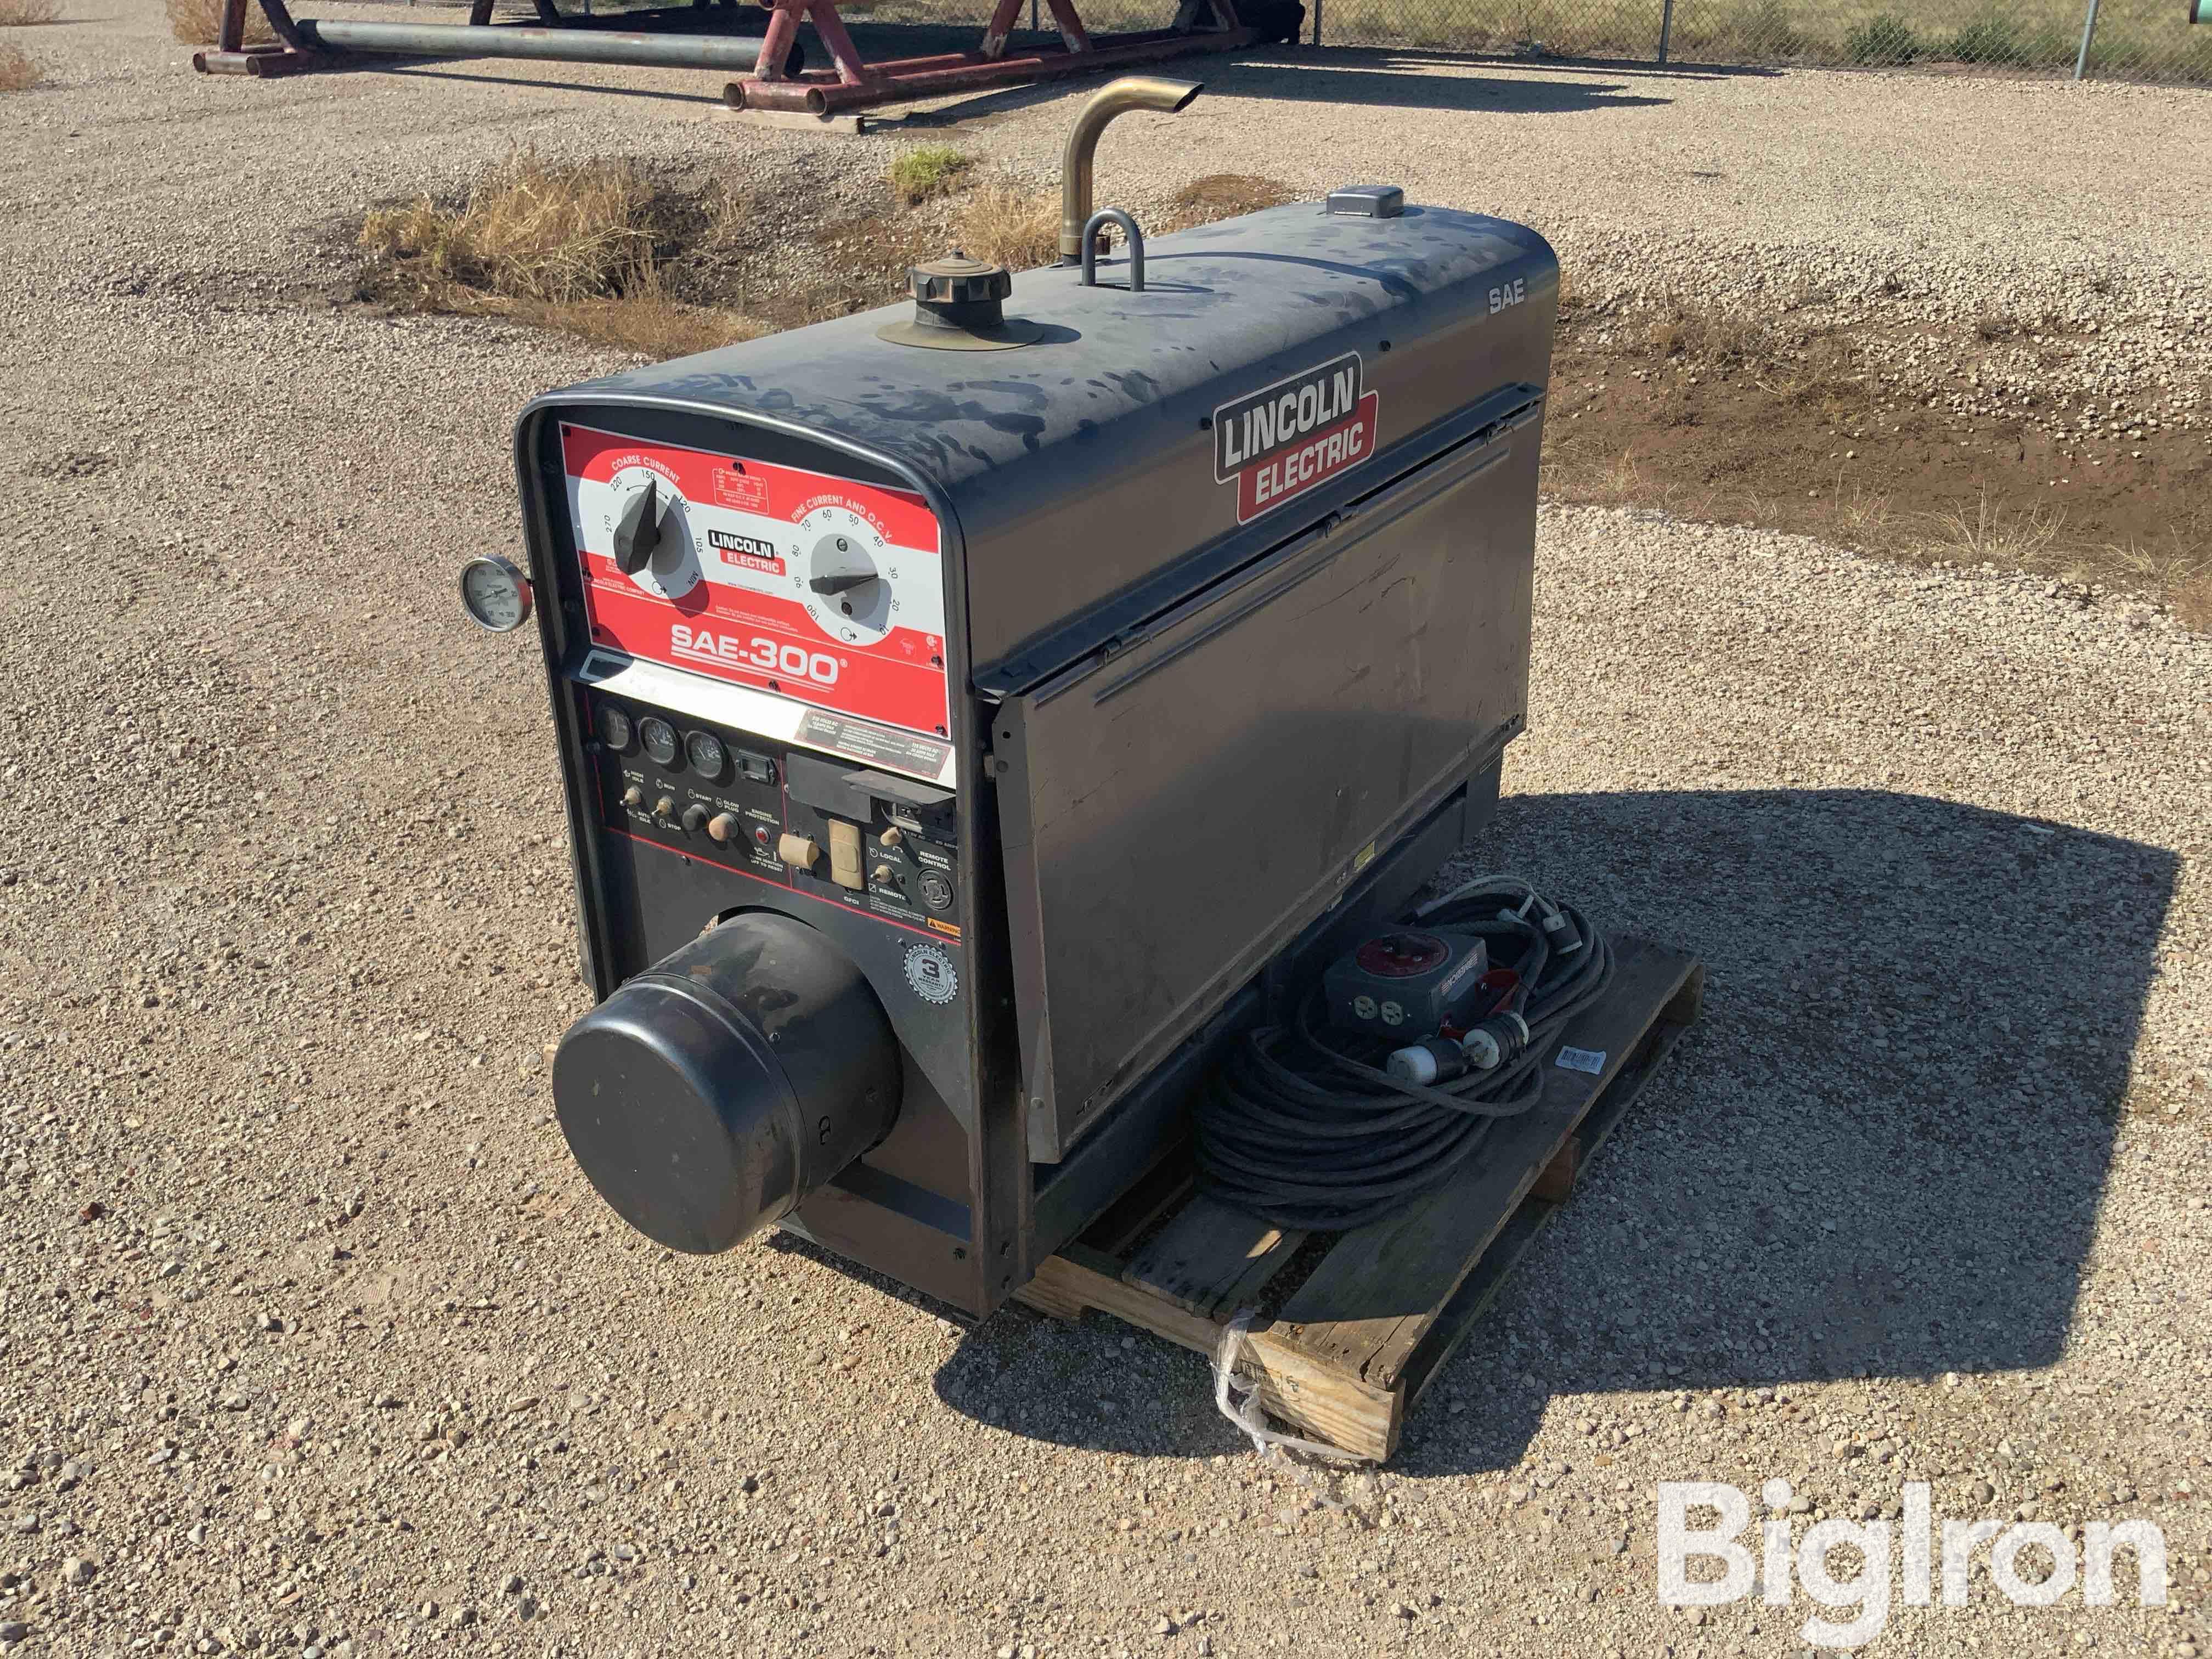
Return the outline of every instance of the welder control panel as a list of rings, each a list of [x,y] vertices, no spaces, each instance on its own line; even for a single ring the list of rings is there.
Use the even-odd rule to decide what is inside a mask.
[[[964,907],[957,884],[955,795],[950,790],[593,691],[587,697],[600,825],[610,832],[932,935],[957,940]]]
[[[949,736],[942,561],[938,524],[921,496],[908,491],[762,461],[634,439],[563,422],[560,445],[590,635],[594,646],[938,740]]]

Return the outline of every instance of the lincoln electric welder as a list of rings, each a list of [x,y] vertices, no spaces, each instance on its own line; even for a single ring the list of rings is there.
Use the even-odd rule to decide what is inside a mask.
[[[1070,142],[1060,266],[1018,275],[956,255],[914,270],[912,301],[550,392],[522,414],[515,442],[530,568],[479,559],[463,575],[464,599],[487,627],[538,618],[562,764],[586,970],[599,1002],[567,1032],[552,1069],[558,1120],[592,1184],[632,1227],[676,1249],[718,1252],[773,1223],[975,1314],[988,1312],[1198,1124],[1201,1162],[1233,1196],[1296,1208],[1313,1146],[1266,1150],[1295,1118],[1301,1054],[1344,1056],[1352,1106],[1505,1100],[1547,1017],[1602,974],[1602,948],[1577,917],[1521,890],[1483,890],[1421,921],[1402,907],[1490,815],[1504,749],[1525,720],[1539,439],[1556,309],[1557,261],[1530,229],[1364,185],[1151,240],[1121,210],[1090,210],[1091,145],[1115,108],[1180,108],[1195,87],[1148,81],[1109,87]]]

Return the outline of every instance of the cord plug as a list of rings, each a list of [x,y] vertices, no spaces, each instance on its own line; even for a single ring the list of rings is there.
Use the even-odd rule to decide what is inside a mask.
[[[1419,1086],[1455,1079],[1470,1070],[1471,1056],[1461,1042],[1449,1036],[1440,1036],[1392,1051],[1386,1060],[1385,1070],[1392,1080]]]

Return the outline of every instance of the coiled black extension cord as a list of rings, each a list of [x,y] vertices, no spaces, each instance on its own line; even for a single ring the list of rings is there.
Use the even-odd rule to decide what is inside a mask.
[[[1477,1152],[1495,1121],[1528,1111],[1541,1094],[1541,1070],[1570,1018],[1601,993],[1613,972],[1610,945],[1576,908],[1548,902],[1522,881],[1496,877],[1467,884],[1413,909],[1401,924],[1443,927],[1485,936],[1494,965],[1514,968],[1526,995],[1520,1012],[1529,1032],[1525,1046],[1490,1071],[1474,1071],[1432,1086],[1394,1079],[1382,1064],[1398,1042],[1328,1028],[1319,973],[1297,991],[1290,1023],[1260,1027],[1243,1039],[1202,1092],[1194,1115],[1200,1185],[1222,1201],[1290,1230],[1343,1231],[1379,1220],[1446,1182]]]

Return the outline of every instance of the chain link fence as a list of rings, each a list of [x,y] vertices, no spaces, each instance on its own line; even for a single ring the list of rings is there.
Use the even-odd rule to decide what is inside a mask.
[[[1375,46],[1531,59],[1582,58],[1718,65],[1851,67],[2093,78],[2212,86],[2212,0],[1307,0],[1306,40],[1332,46]],[[854,22],[920,22],[973,27],[988,15],[992,0],[842,0]],[[1158,29],[1174,11],[1169,0],[1076,0],[1092,32]],[[616,13],[635,7],[680,4],[684,0],[556,0],[564,11]],[[1052,19],[1033,3],[1021,21],[1050,39]],[[501,0],[502,14],[526,15],[529,0]],[[465,4],[466,0],[408,0],[409,4]]]
[[[1425,48],[1534,58],[1587,58],[1726,64],[1951,69],[2212,85],[2212,0],[1308,0],[1310,38],[1323,44]],[[2197,9],[2207,21],[2191,27]]]

